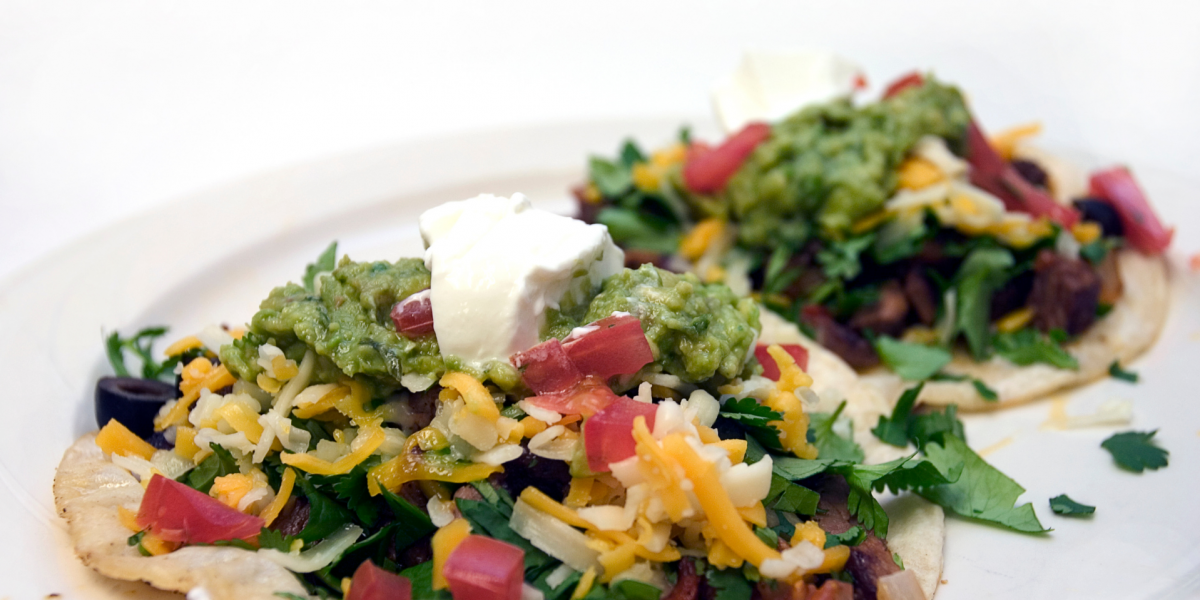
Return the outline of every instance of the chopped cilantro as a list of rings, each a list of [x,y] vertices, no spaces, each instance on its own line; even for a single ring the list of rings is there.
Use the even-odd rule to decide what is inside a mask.
[[[653,585],[631,579],[626,579],[609,585],[608,594],[602,594],[598,597],[613,600],[659,600],[663,591]],[[602,587],[597,585],[592,589],[604,591]]]
[[[1079,516],[1090,515],[1095,512],[1095,507],[1079,503],[1073,500],[1066,495],[1062,494],[1049,500],[1050,506],[1054,513],[1062,515],[1072,515]]]
[[[297,487],[308,501],[310,510],[308,519],[304,529],[297,535],[307,543],[322,539],[335,531],[348,522],[353,522],[354,513],[339,503],[318,490],[316,485],[309,480],[307,476],[298,474],[295,482]]]
[[[880,440],[891,445],[902,448],[908,445],[909,433],[909,420],[912,409],[925,383],[921,383],[904,391],[897,403],[890,417],[881,416],[872,432]]]
[[[308,292],[315,292],[315,279],[318,274],[332,271],[336,268],[337,240],[335,240],[320,254],[314,263],[311,263],[306,266],[303,278],[303,285]]]
[[[1020,366],[1026,366],[1036,363],[1045,363],[1060,369],[1075,370],[1079,368],[1078,361],[1060,346],[1061,341],[1055,340],[1055,335],[1044,335],[1032,329],[1023,329],[1017,332],[997,334],[994,338],[995,349],[999,355]]]
[[[818,493],[803,486],[791,482],[787,479],[776,474],[772,474],[771,485],[767,495],[763,501],[764,506],[776,510],[805,515],[815,515],[820,497]]]
[[[710,600],[749,600],[753,592],[753,587],[739,570],[731,568],[720,569],[709,566],[705,572],[705,577],[708,588],[715,592]]]
[[[1108,369],[1109,373],[1113,378],[1132,383],[1138,383],[1139,379],[1139,375],[1135,372],[1129,371],[1122,368],[1117,360],[1114,360]]]
[[[832,429],[846,406],[846,402],[844,400],[833,413],[810,413],[810,422],[808,435],[809,441],[817,447],[819,456],[827,458],[857,462],[864,460],[864,454],[862,448],[852,439],[841,436]]]
[[[918,494],[933,502],[962,516],[1001,525],[1020,532],[1037,533],[1049,531],[1041,525],[1031,504],[1014,506],[1017,499],[1026,490],[1018,484],[982,459],[959,438],[949,433],[943,433],[941,443],[929,442],[924,449],[927,459],[942,470],[961,468],[961,476],[951,483],[918,489]]]
[[[200,492],[208,493],[212,486],[215,478],[240,472],[236,461],[229,450],[215,443],[210,443],[213,454],[205,458],[194,468],[178,479]]]
[[[1016,263],[1012,253],[1006,249],[993,247],[977,247],[967,255],[955,276],[955,293],[956,303],[954,333],[961,332],[966,338],[968,347],[975,358],[981,360],[985,357],[988,345],[991,298],[994,292],[1008,280],[1010,268]]]
[[[821,265],[826,276],[831,280],[836,279],[847,281],[856,277],[862,270],[860,255],[873,244],[876,233],[872,232],[856,237],[850,238],[844,241],[829,242],[829,246],[817,252],[817,261]]]
[[[307,596],[300,595],[288,592],[278,591],[273,593],[274,596],[280,597],[289,600],[310,600]]]
[[[904,563],[901,557],[898,552],[893,552],[892,558],[894,562],[900,569],[904,569]]]
[[[786,269],[792,255],[791,251],[787,246],[779,245],[773,251],[767,263],[764,275],[764,281],[761,292],[765,295],[781,293],[794,281],[800,276],[801,272],[799,268]]]
[[[592,156],[589,162],[590,179],[605,198],[617,198],[633,185],[632,175],[629,166],[612,162],[599,157]]]
[[[772,548],[778,547],[778,534],[773,530],[769,528],[755,526],[754,531],[755,535],[766,545]]]
[[[923,381],[930,378],[948,364],[952,358],[951,353],[943,348],[914,343],[904,342],[888,336],[880,336],[875,342],[875,347],[881,359],[889,368],[903,379],[911,381]]]
[[[146,534],[146,530],[142,530],[132,535],[127,538],[127,546],[135,546],[139,545]]]
[[[866,539],[867,533],[862,527],[856,525],[841,534],[827,533],[824,547],[828,548],[839,545],[851,546],[851,547],[859,545]]]
[[[152,351],[153,344],[156,339],[165,335],[168,330],[165,326],[143,328],[129,338],[121,338],[118,332],[114,332],[105,339],[106,355],[116,375],[122,377],[130,377],[131,375],[125,361],[125,352],[131,352],[141,361],[142,373],[141,378],[148,379],[174,381],[174,367],[179,363],[180,357],[171,357],[162,362],[155,361]]]
[[[275,549],[284,552],[289,552],[296,537],[287,535],[279,531],[263,527],[260,532],[257,539],[260,548],[264,548]]]
[[[1121,468],[1141,474],[1145,469],[1156,470],[1168,465],[1168,451],[1154,444],[1153,439],[1158,430],[1147,432],[1129,431],[1115,434],[1102,442],[1101,447],[1109,451],[1112,455],[1115,461]]]
[[[744,398],[742,399],[731,399],[722,406],[720,413],[721,417],[732,420],[738,424],[765,447],[776,450],[782,449],[779,439],[779,431],[769,423],[773,421],[782,421],[783,415],[767,406],[759,404],[754,398]]]
[[[640,162],[646,162],[647,158],[633,139],[626,139],[620,152],[620,159],[622,164],[627,168],[632,168],[633,165]]]
[[[908,422],[907,434],[909,439],[919,448],[923,448],[931,441],[942,443],[944,434],[948,433],[961,440],[965,440],[964,428],[962,422],[956,418],[957,405],[951,404],[942,411],[935,411],[912,415]]]
[[[432,561],[427,561],[404,570],[399,574],[403,577],[409,579],[412,584],[412,600],[453,600],[448,589],[432,590],[432,580],[433,566]]]
[[[988,386],[982,380],[964,375],[945,373],[937,373],[929,378],[930,381],[953,381],[958,382],[965,381],[969,381],[982,399],[989,402],[998,400],[998,395],[996,391]]]
[[[624,207],[606,207],[597,214],[597,221],[607,227],[614,240],[627,247],[666,253],[673,253],[678,249],[680,234],[678,227],[670,221],[655,214]]]

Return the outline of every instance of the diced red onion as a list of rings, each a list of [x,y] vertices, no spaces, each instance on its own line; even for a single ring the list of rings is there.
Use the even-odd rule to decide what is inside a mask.
[[[550,339],[528,350],[514,354],[510,359],[511,363],[522,372],[522,379],[529,388],[537,394],[548,394],[566,391],[578,384],[583,378],[581,371],[568,356],[558,339]]]
[[[634,419],[638,416],[645,417],[647,427],[652,431],[658,406],[637,401],[618,396],[617,400],[585,421],[584,426],[584,438],[589,467],[594,472],[609,472],[609,463],[621,461],[636,454],[636,443],[632,435]]]
[[[263,518],[246,514],[228,506],[215,499],[180,482],[155,474],[150,480],[142,500],[136,520],[139,527],[148,528],[159,538],[171,542],[196,543],[211,543],[224,540],[247,539],[255,537],[264,526]]]
[[[654,355],[638,318],[628,314],[612,315],[588,325],[592,330],[563,344],[563,348],[570,359],[583,374],[596,376],[604,380],[616,375],[632,374],[654,360]]]
[[[412,600],[412,585],[409,579],[387,571],[375,566],[371,560],[366,560],[356,570],[352,578],[349,592],[344,600]]]

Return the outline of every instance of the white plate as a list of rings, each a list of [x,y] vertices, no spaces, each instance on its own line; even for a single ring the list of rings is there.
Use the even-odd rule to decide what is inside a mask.
[[[101,333],[166,323],[180,336],[211,322],[245,322],[271,287],[296,277],[332,238],[341,241],[339,251],[361,260],[417,255],[421,247],[414,220],[427,206],[481,194],[523,192],[544,207],[565,212],[572,210],[566,188],[579,181],[587,152],[612,153],[623,136],[633,134],[650,146],[669,140],[678,120],[571,124],[465,136],[366,152],[272,173],[189,197],[80,241],[6,281],[0,295],[0,378],[6,382],[2,416],[12,425],[0,443],[0,553],[6,596],[36,599],[54,593],[74,598],[150,597],[158,594],[144,585],[114,582],[94,575],[74,558],[49,490],[60,454],[78,435],[95,428],[91,399],[94,380],[106,371]],[[1040,432],[1051,403],[1042,402],[1000,414],[966,418],[969,442],[978,449],[1012,440],[987,458],[1030,490],[1022,499],[1033,502],[1043,523],[1056,531],[1044,536],[1021,535],[954,518],[950,519],[940,600],[967,598],[1151,597],[1171,593],[1183,598],[1200,593],[1200,518],[1194,495],[1200,488],[1200,407],[1195,400],[1200,349],[1200,287],[1178,251],[1172,256],[1174,301],[1165,334],[1149,355],[1133,365],[1144,381],[1136,386],[1109,380],[1070,395],[1073,412],[1112,396],[1136,400],[1134,429],[1160,429],[1157,440],[1172,453],[1172,465],[1161,471],[1135,475],[1118,470],[1098,444],[1113,431]],[[1189,201],[1196,186],[1163,174],[1139,173],[1168,222],[1200,223],[1200,209]],[[1060,493],[1099,507],[1094,518],[1076,521],[1051,514],[1047,500]],[[1196,229],[1180,230],[1175,248],[1196,248]]]

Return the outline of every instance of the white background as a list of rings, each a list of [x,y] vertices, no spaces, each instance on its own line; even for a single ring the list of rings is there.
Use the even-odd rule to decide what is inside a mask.
[[[707,116],[712,81],[732,71],[745,48],[829,48],[861,62],[876,85],[913,68],[931,69],[966,90],[986,127],[995,128],[1040,118],[1047,141],[1193,177],[1200,146],[1200,4],[1193,2],[865,2],[489,2],[199,2],[3,0],[0,4],[0,279],[75,238],[181,195],[269,169],[360,149],[461,132],[624,116]]]

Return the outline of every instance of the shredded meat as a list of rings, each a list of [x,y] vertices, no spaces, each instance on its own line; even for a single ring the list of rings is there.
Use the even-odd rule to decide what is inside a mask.
[[[917,316],[920,322],[926,325],[933,325],[936,320],[938,304],[938,293],[932,282],[924,275],[921,268],[913,266],[907,274],[904,281],[904,294]]]
[[[1029,303],[1034,312],[1033,325],[1043,331],[1061,329],[1073,336],[1083,332],[1094,322],[1101,288],[1100,278],[1092,267],[1083,260],[1066,258],[1050,250],[1042,250],[1035,262],[1035,275]]]
[[[288,501],[277,517],[271,524],[269,528],[290,536],[298,535],[306,526],[310,513],[310,505],[306,498],[293,496]]]
[[[1034,272],[1026,271],[1012,278],[993,294],[990,305],[990,319],[995,320],[1000,318],[1027,305],[1034,278]]]
[[[1110,251],[1105,258],[1096,268],[1096,272],[1100,279],[1101,284],[1098,299],[1099,304],[1113,305],[1123,295],[1123,283],[1120,274],[1116,254]]]
[[[648,250],[636,249],[625,249],[625,268],[636,269],[645,264],[652,264],[656,267],[666,269],[668,265],[668,256],[661,253]]]
[[[756,585],[753,596],[759,600],[851,600],[855,598],[855,588],[851,584],[835,580],[829,579],[819,586],[801,581],[791,584],[761,581]]]
[[[697,572],[693,558],[685,558],[680,561],[678,570],[676,583],[668,593],[662,596],[661,600],[697,600],[701,584],[701,579]]]
[[[801,315],[801,319],[815,330],[817,342],[839,356],[856,369],[864,369],[879,365],[880,359],[869,341],[852,329],[837,322],[830,314],[819,307],[811,306],[805,308]]]
[[[876,333],[894,335],[899,333],[903,330],[909,310],[909,303],[904,292],[899,283],[892,281],[887,281],[880,290],[880,296],[878,300],[859,309],[852,317],[849,322],[850,327],[859,330],[870,330]]]
[[[872,532],[869,532],[863,543],[852,548],[844,569],[854,577],[854,600],[874,600],[876,596],[878,578],[900,570],[885,542]],[[822,476],[814,489],[820,492],[821,498],[818,506],[819,510],[816,519],[823,530],[832,533],[843,533],[858,523],[849,513],[847,506],[849,487],[841,476]]]

